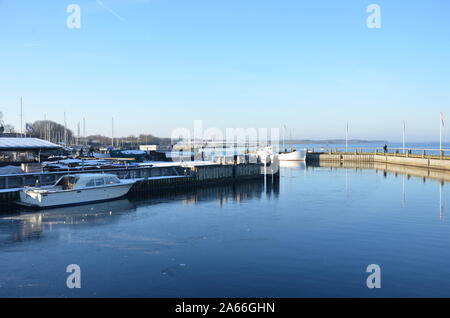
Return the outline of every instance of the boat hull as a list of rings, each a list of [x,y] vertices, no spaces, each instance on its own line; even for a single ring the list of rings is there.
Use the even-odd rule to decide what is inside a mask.
[[[306,153],[303,151],[294,151],[292,152],[280,153],[278,156],[279,161],[305,161],[306,157]]]
[[[83,204],[113,200],[125,196],[130,190],[134,183],[130,182],[131,183],[124,183],[116,185],[105,186],[105,187],[88,188],[80,190],[59,191],[53,192],[44,192],[29,190],[22,190],[20,193],[20,200],[18,204],[29,207],[40,208],[44,208],[66,206]]]

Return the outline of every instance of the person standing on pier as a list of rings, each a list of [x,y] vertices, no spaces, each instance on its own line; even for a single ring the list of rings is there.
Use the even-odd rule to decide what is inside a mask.
[[[383,147],[384,154],[385,153],[387,153],[387,147],[386,143]]]

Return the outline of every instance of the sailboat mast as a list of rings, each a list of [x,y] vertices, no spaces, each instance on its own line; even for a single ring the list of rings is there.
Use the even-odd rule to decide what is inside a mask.
[[[23,137],[23,109],[22,96],[20,99],[20,113],[21,127],[20,132],[21,130],[21,134]]]
[[[66,116],[66,112],[64,112],[64,144],[66,148],[67,146],[67,127]]]
[[[86,134],[86,126],[85,117],[83,117],[83,135],[84,143],[85,147],[87,145]]]
[[[114,149],[114,117],[112,117],[112,146]]]

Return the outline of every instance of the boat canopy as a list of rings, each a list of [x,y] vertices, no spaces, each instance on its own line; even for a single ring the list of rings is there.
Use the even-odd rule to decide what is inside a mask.
[[[120,180],[116,175],[112,174],[94,174],[81,174],[67,175],[62,177],[56,182],[55,186],[60,187],[64,190],[80,189],[93,187],[97,187],[101,186],[119,184]]]

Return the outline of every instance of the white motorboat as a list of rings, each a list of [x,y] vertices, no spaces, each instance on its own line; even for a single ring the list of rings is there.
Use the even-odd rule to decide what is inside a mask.
[[[293,149],[295,150],[290,151],[280,152],[278,156],[278,159],[281,161],[305,161],[306,157],[306,152],[304,151],[300,151]]]
[[[50,207],[72,205],[81,204],[111,200],[125,196],[134,184],[135,180],[127,180],[119,179],[115,174],[77,174],[62,176],[53,186],[41,187],[26,187],[20,193],[20,200],[18,204],[32,207],[45,208]]]

